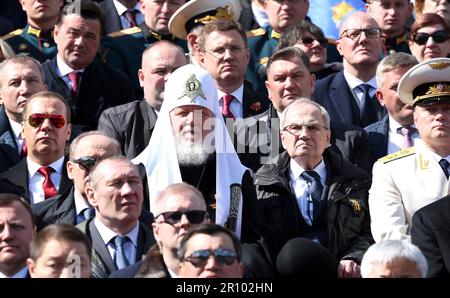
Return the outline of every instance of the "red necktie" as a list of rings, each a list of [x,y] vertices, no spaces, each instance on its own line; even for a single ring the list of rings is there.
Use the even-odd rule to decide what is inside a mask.
[[[126,10],[124,13],[125,18],[127,19],[130,25],[130,28],[133,27],[137,26],[136,17],[136,13],[134,9],[128,9],[130,10]]]
[[[75,71],[68,74],[69,79],[71,82],[72,86],[71,90],[73,95],[76,95],[78,90],[78,87],[79,73]]]
[[[51,179],[50,174],[55,171],[54,170],[54,169],[48,166],[44,166],[40,168],[39,168],[38,172],[42,175],[44,176],[44,181],[42,185],[44,190],[45,198],[46,199],[56,196],[58,192]]]
[[[25,139],[22,142],[22,146],[21,151],[20,158],[23,159],[27,156],[27,147]]]
[[[230,107],[231,103],[234,99],[234,96],[232,95],[225,95],[222,97],[223,101],[222,113],[224,117],[235,119],[235,118],[231,111]]]

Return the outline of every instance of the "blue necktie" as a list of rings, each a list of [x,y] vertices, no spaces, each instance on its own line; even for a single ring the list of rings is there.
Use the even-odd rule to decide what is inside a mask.
[[[446,159],[441,159],[439,162],[440,165],[443,170],[445,175],[448,180],[449,178],[449,173],[448,169],[450,164],[449,163]]]
[[[301,175],[302,179],[303,178],[309,183],[308,190],[310,197],[308,201],[307,206],[305,203],[304,210],[302,210],[302,214],[306,221],[307,221],[308,225],[312,225],[313,217],[314,207],[317,206],[321,199],[323,187],[320,181],[320,176],[314,171],[304,171]]]
[[[84,216],[85,220],[89,219],[95,216],[95,209],[91,207],[87,207],[89,208],[85,208],[82,212],[83,216]]]
[[[369,93],[372,87],[368,84],[362,84],[357,87],[358,88],[363,92],[363,96],[360,107],[360,117],[361,127],[364,127],[372,123],[377,121],[376,117],[377,117],[376,111],[373,106],[372,99]]]
[[[126,267],[129,266],[129,262],[125,254],[125,251],[124,246],[129,240],[130,239],[126,236],[121,236],[117,235],[114,240],[115,246],[115,259],[114,261],[118,270]]]

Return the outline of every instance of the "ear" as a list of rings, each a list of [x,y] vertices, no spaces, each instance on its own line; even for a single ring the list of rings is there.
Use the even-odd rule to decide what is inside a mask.
[[[72,128],[71,124],[69,123],[67,126],[67,131],[66,140],[69,141],[70,139]]]
[[[139,69],[138,72],[138,76],[140,87],[144,88],[144,79],[145,75],[143,70],[141,69]]]
[[[73,173],[75,165],[72,161],[69,160],[66,165],[67,173],[68,178],[72,180],[74,179],[74,173]]]
[[[159,233],[160,227],[159,229],[159,224],[158,224],[154,222],[154,223],[151,224],[153,232],[154,237],[157,243],[160,243],[161,241],[161,234]]]
[[[199,61],[198,61],[201,67],[205,69],[206,69],[205,57],[205,53],[200,51],[198,53]]]
[[[342,40],[338,39],[336,41],[336,48],[340,55],[343,56],[343,53],[341,41]]]
[[[268,97],[272,102],[271,96],[272,98],[271,93],[270,86],[270,82],[266,80],[264,83],[268,93]]]
[[[377,89],[375,94],[377,99],[382,106],[385,106],[383,94],[379,89]]]
[[[35,277],[35,271],[36,265],[34,261],[30,258],[27,258],[26,263],[27,267],[31,277]]]
[[[281,131],[280,134],[282,145],[285,150],[287,150],[287,145],[285,139],[286,135],[284,131]]]
[[[98,204],[97,205],[97,201],[95,197],[95,191],[93,187],[92,187],[90,182],[88,182],[87,184],[86,182],[85,190],[86,196],[89,204],[95,208]]]

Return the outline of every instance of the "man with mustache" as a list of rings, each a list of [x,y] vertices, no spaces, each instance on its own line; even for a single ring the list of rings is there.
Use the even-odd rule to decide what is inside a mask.
[[[340,36],[336,43],[337,49],[343,58],[343,70],[318,81],[312,98],[327,110],[332,120],[344,122],[363,127],[382,119],[386,112],[384,108],[383,109],[375,98],[376,86],[375,74],[383,46],[383,42],[381,36],[381,30],[374,19],[370,17],[367,13],[358,11],[349,16],[340,28]]]

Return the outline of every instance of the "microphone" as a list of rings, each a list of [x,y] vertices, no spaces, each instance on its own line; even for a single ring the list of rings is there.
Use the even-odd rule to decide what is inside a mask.
[[[234,183],[230,185],[230,205],[229,214],[227,222],[226,228],[236,233],[238,215],[239,213],[239,206],[241,195],[241,184],[235,183]]]

